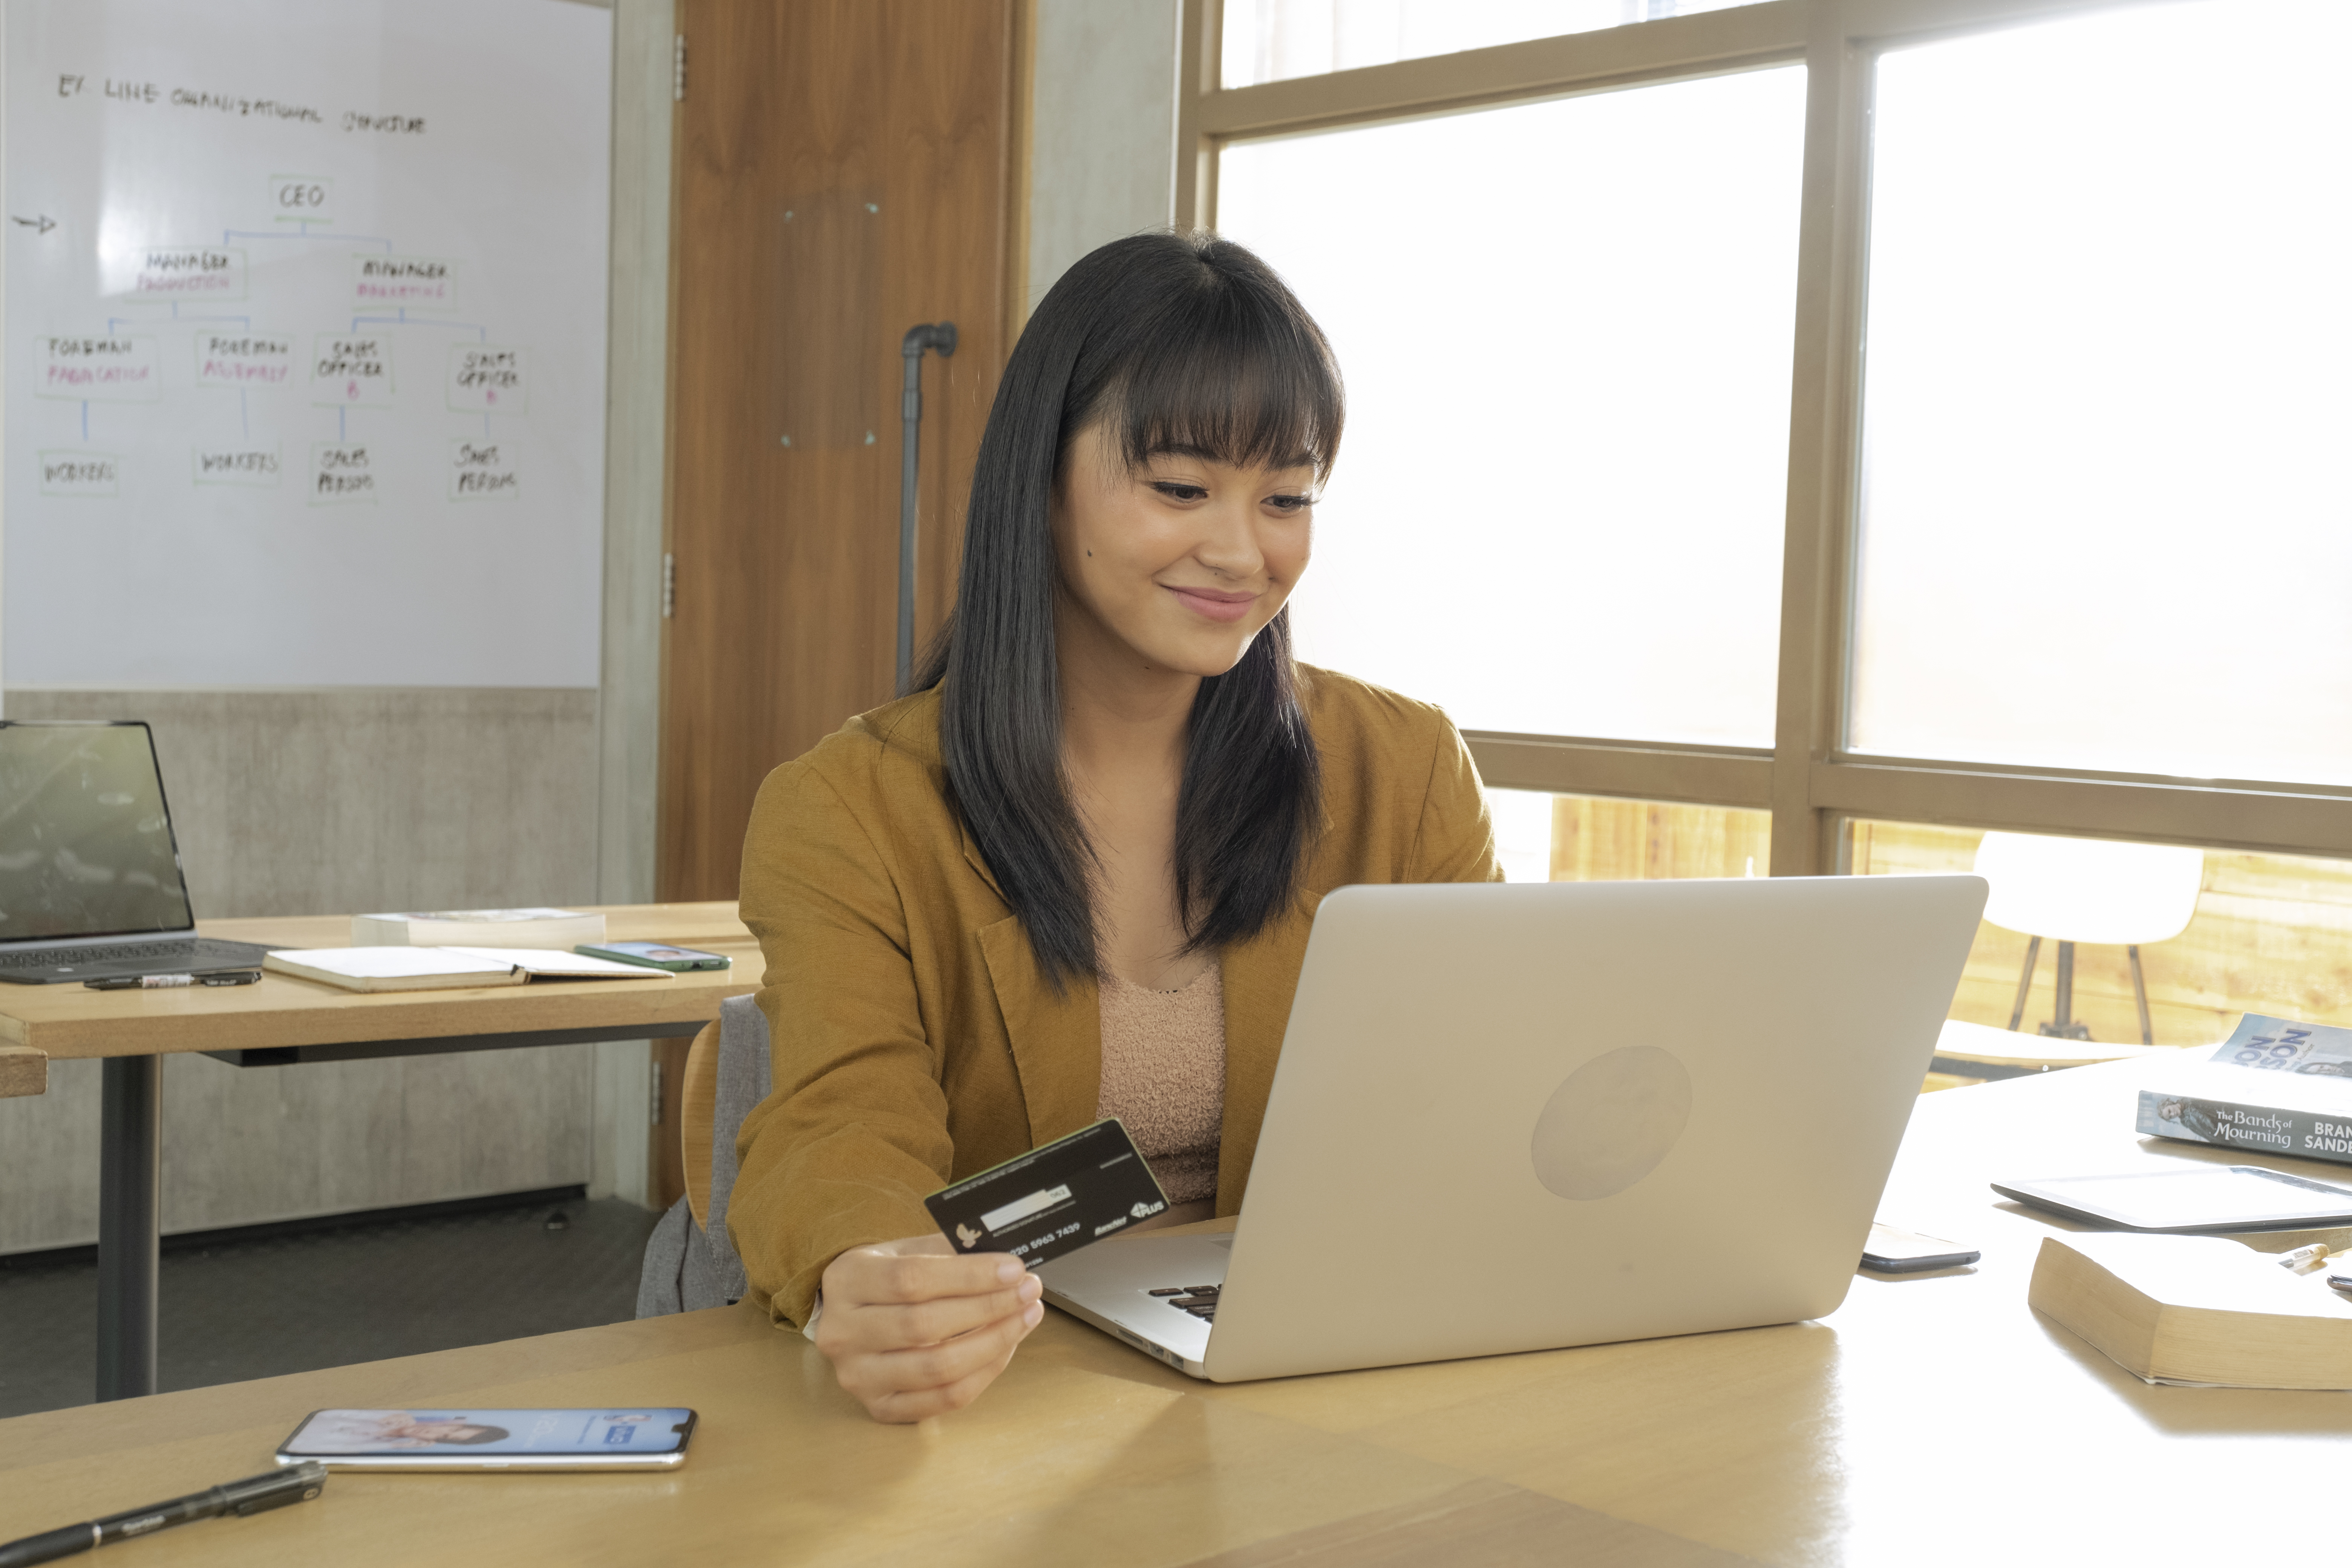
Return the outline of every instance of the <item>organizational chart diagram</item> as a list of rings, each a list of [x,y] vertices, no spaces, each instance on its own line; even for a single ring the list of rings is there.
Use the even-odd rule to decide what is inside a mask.
[[[79,405],[79,443],[43,447],[38,455],[43,495],[102,499],[120,495],[127,464],[140,458],[107,443],[104,406],[235,391],[236,433],[219,417],[203,423],[224,433],[194,441],[187,456],[190,484],[269,487],[298,483],[310,505],[369,504],[389,494],[384,444],[410,437],[385,416],[403,403],[399,371],[436,383],[446,412],[479,417],[480,430],[447,437],[443,501],[488,501],[517,497],[524,483],[515,422],[529,416],[530,352],[525,345],[492,342],[488,324],[459,319],[467,262],[401,252],[392,237],[339,233],[331,175],[275,174],[266,182],[273,228],[223,228],[218,244],[139,247],[130,260],[102,332],[40,334],[32,350],[38,397]],[[253,252],[282,244],[338,248],[349,255],[348,318],[306,331],[289,329],[256,294]],[[254,394],[299,388],[309,411],[334,410],[332,438],[319,426],[304,440],[281,429],[290,399],[268,397],[257,427]],[[289,462],[285,450],[290,441],[308,453]]]

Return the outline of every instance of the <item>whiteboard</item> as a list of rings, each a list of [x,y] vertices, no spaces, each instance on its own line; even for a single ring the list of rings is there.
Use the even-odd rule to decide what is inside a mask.
[[[6,0],[5,220],[5,671],[10,686],[587,686],[598,684],[605,390],[612,12],[558,0]]]

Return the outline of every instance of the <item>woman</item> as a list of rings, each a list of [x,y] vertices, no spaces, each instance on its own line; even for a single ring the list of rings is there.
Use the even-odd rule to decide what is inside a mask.
[[[1010,358],[975,466],[957,606],[915,694],[859,718],[765,782],[746,835],[741,910],[763,945],[775,1090],[745,1121],[729,1226],[757,1300],[782,1323],[802,1324],[877,1419],[912,1420],[966,1405],[997,1375],[1043,1313],[1039,1282],[1009,1256],[953,1256],[920,1203],[924,1194],[1114,1113],[1125,1120],[1171,1200],[1169,1222],[1238,1213],[1316,902],[1345,883],[1495,879],[1498,875],[1477,777],[1456,733],[1437,710],[1293,661],[1285,604],[1308,561],[1313,501],[1339,446],[1341,384],[1323,335],[1277,278],[1247,250],[1206,235],[1150,234],[1106,245],[1073,268],[1042,302]]]

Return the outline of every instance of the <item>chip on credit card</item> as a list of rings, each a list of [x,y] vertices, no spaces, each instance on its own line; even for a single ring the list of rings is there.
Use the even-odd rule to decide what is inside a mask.
[[[1167,1210],[1166,1196],[1121,1122],[1113,1117],[945,1187],[923,1201],[958,1253],[1006,1252],[1032,1267],[1115,1235]]]

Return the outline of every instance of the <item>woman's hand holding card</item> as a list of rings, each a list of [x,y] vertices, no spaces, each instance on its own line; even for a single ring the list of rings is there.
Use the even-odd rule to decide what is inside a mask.
[[[937,1232],[844,1252],[824,1270],[821,1310],[811,1337],[835,1367],[839,1384],[881,1422],[908,1423],[966,1406],[1004,1370],[1018,1345],[1043,1318],[1042,1283],[1017,1260],[1000,1252],[955,1255],[946,1237]]]

